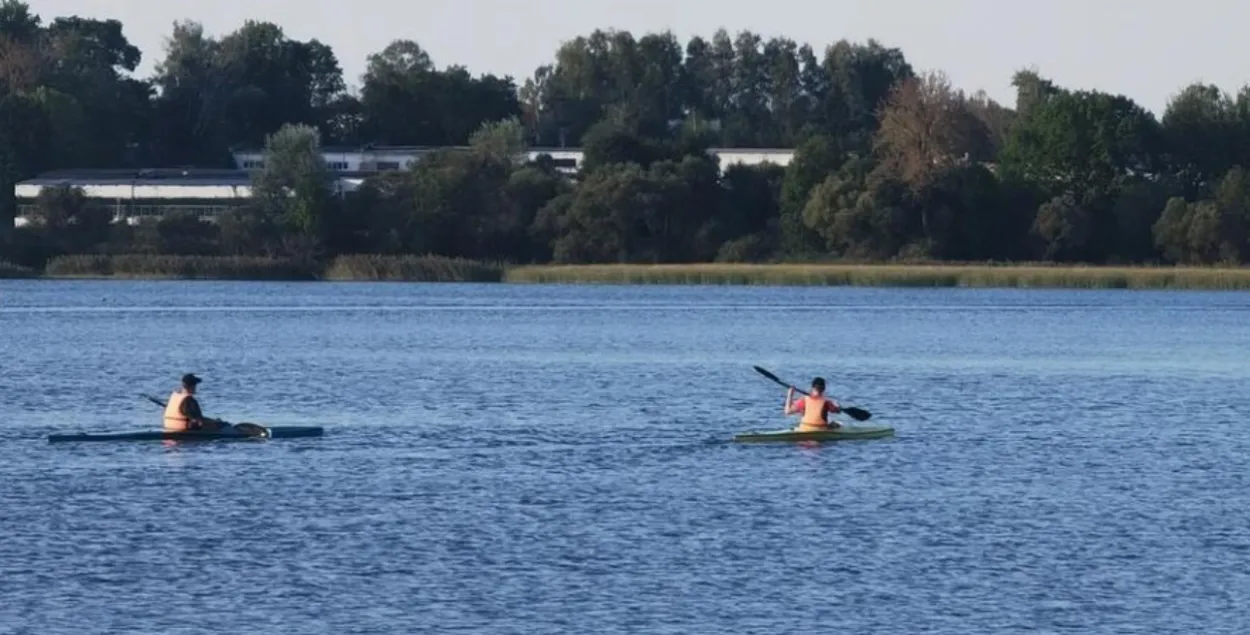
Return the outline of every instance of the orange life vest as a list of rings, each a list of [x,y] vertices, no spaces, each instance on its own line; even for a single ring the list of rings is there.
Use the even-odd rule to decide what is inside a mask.
[[[180,410],[181,405],[186,398],[190,395],[182,390],[177,390],[171,394],[166,406],[163,417],[164,430],[179,432],[188,430],[190,426],[190,422],[187,417],[182,414]]]
[[[826,417],[826,410],[829,406],[829,401],[822,397],[816,397],[808,396],[804,398],[804,413],[799,425],[799,429],[826,429],[829,427]]]

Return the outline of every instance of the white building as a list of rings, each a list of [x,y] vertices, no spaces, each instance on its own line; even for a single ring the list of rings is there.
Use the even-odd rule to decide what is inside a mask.
[[[329,170],[348,173],[365,173],[409,168],[427,154],[446,148],[429,146],[365,146],[361,147],[325,146],[323,150],[323,157]],[[722,171],[733,164],[754,165],[769,162],[783,167],[788,165],[793,156],[794,149],[751,149],[713,148],[708,151],[718,159]],[[550,156],[557,168],[568,173],[576,172],[581,166],[584,154],[580,148],[551,148],[535,147],[528,150],[525,158],[532,161],[543,155]],[[263,167],[263,148],[235,151],[233,157],[238,170],[254,170]]]
[[[112,170],[61,170],[42,174],[35,178],[22,181],[15,186],[15,195],[19,203],[19,213],[15,225],[24,225],[36,199],[44,189],[68,186],[80,188],[93,205],[112,209],[116,220],[134,220],[141,217],[158,216],[180,211],[194,213],[207,220],[212,220],[223,212],[244,205],[251,197],[251,172],[242,170],[198,169],[168,169]],[[348,192],[357,188],[365,180],[363,175],[339,174],[335,184],[337,192]]]
[[[225,211],[243,204],[251,197],[251,173],[263,167],[263,149],[237,151],[233,155],[236,169],[63,170],[46,173],[17,184],[14,190],[20,206],[16,225],[23,225],[35,199],[47,187],[70,186],[81,188],[93,204],[112,208],[118,220],[162,215],[178,211],[192,212],[210,220]],[[354,191],[372,173],[406,169],[440,147],[392,146],[338,147],[323,147],[323,158],[328,168],[335,173],[336,190],[340,193]],[[742,149],[714,148],[709,152],[717,158],[722,170],[736,164],[755,165],[766,163],[787,166],[794,155],[792,149]],[[534,160],[543,155],[549,156],[560,171],[576,173],[582,165],[583,151],[577,148],[531,148],[527,153],[526,160]]]

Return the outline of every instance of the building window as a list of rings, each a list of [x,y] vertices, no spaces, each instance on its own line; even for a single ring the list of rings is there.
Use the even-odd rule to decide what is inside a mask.
[[[264,160],[244,160],[243,165],[244,169],[262,169],[264,166]]]
[[[398,170],[400,166],[399,162],[379,161],[377,164],[377,168],[379,171],[390,170]]]
[[[348,163],[345,161],[327,161],[326,165],[328,169],[333,170],[346,171],[348,168]]]

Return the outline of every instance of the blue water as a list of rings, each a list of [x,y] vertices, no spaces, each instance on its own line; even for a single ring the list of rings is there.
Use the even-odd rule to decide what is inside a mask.
[[[1231,293],[939,290],[9,281],[0,283],[0,633],[921,633],[1246,633],[1250,621],[1250,295]],[[277,425],[323,425],[325,438],[179,445],[154,443],[46,444],[47,433],[155,428],[160,410],[135,394],[166,395],[184,371],[202,376],[201,400],[210,415]],[[897,438],[814,447],[730,444],[734,432],[785,427],[781,389],[750,370],[757,363],[799,384],[823,374],[833,395],[874,412],[873,422],[896,426]]]

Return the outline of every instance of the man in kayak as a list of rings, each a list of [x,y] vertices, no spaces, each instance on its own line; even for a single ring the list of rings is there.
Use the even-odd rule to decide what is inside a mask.
[[[165,407],[163,419],[165,431],[175,432],[190,431],[207,431],[243,434],[227,422],[204,417],[198,402],[194,397],[198,385],[202,380],[193,374],[185,374],[181,380],[181,388],[172,393]]]
[[[796,390],[792,385],[788,391],[784,411],[784,415],[803,414],[799,424],[794,430],[803,432],[841,428],[840,424],[835,421],[830,421],[829,415],[841,412],[841,408],[835,401],[824,396],[826,386],[824,378],[817,377],[812,381],[810,394],[796,402],[793,401]]]

